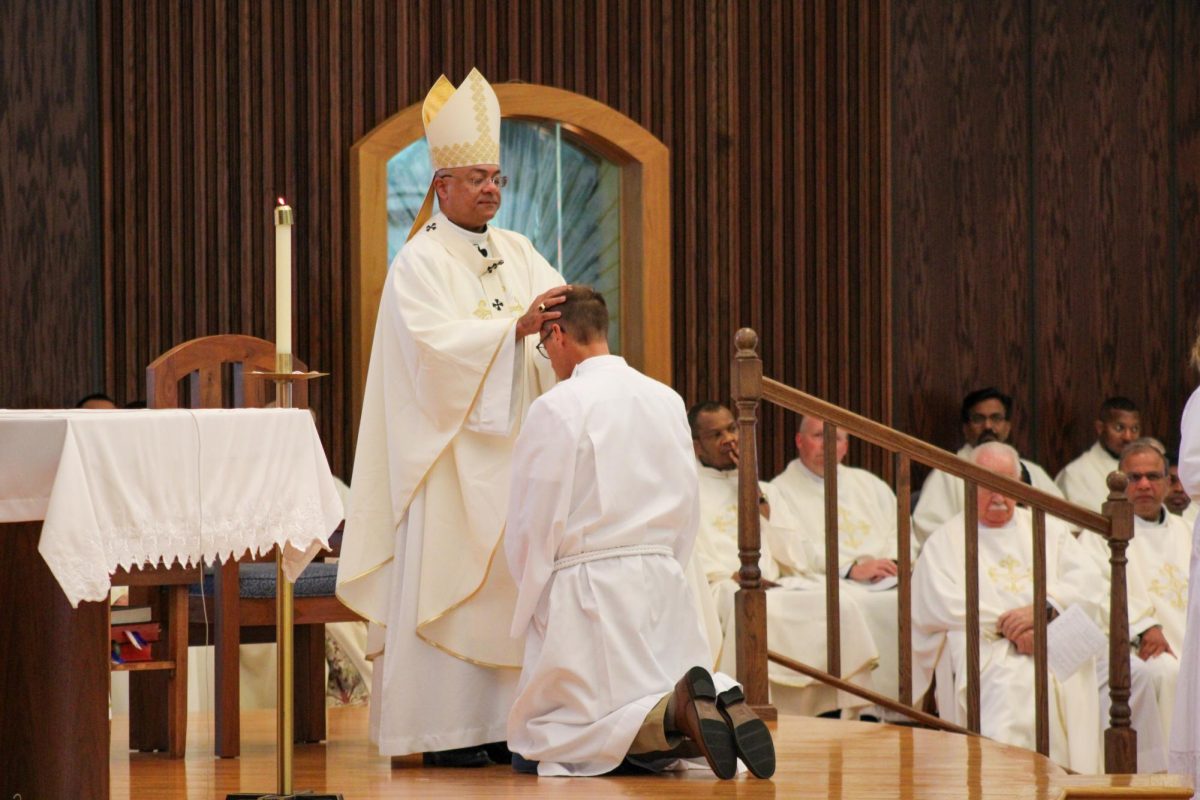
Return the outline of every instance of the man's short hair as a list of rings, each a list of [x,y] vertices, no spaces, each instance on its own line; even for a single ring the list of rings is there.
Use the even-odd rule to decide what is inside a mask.
[[[972,408],[984,401],[991,399],[999,400],[1003,405],[1006,420],[1011,418],[1013,402],[1012,397],[993,387],[985,387],[971,392],[963,398],[960,415],[962,423],[970,423],[970,413]]]
[[[584,344],[607,339],[609,317],[604,296],[591,287],[586,285],[574,285],[563,294],[565,301],[551,308],[560,312],[561,316],[547,324],[558,324],[563,331],[570,334],[579,343]]]
[[[1159,441],[1150,437],[1142,437],[1129,443],[1121,450],[1119,464],[1123,464],[1128,457],[1143,453],[1151,453],[1159,457],[1163,465],[1163,471],[1164,475],[1169,471],[1170,463],[1162,445]]]
[[[115,400],[103,392],[96,392],[87,395],[79,399],[74,406],[76,408],[81,408],[87,403],[94,400],[106,401],[116,406]]]
[[[1119,412],[1140,413],[1138,406],[1129,398],[1122,396],[1113,396],[1104,400],[1100,408],[1099,417],[1100,421],[1106,421],[1114,411]]]
[[[981,457],[990,453],[994,455],[1002,455],[1011,460],[1013,467],[1009,476],[1017,480],[1021,480],[1021,461],[1018,451],[1010,445],[996,441],[989,441],[975,447],[970,454],[969,460],[973,463],[978,465]]]
[[[716,413],[722,410],[728,410],[728,407],[718,401],[706,400],[697,403],[690,407],[687,413],[687,418],[693,439],[697,439],[699,435],[698,421],[701,414],[706,413]]]

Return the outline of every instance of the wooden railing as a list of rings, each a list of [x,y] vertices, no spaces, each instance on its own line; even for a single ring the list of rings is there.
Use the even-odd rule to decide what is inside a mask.
[[[738,538],[741,565],[735,605],[738,677],[752,706],[768,707],[767,658],[930,725],[937,723],[913,707],[910,537],[911,465],[914,460],[964,480],[967,661],[967,733],[980,733],[980,647],[977,504],[969,501],[978,486],[990,488],[1029,506],[1033,511],[1035,704],[1037,752],[1049,755],[1049,698],[1046,633],[1047,629],[1045,514],[1105,536],[1111,551],[1111,578],[1109,642],[1110,726],[1105,732],[1105,772],[1136,773],[1136,733],[1130,725],[1130,665],[1125,552],[1133,533],[1132,509],[1125,496],[1126,478],[1118,472],[1108,476],[1109,497],[1099,514],[969,462],[932,445],[763,376],[756,332],[742,328],[737,334],[731,386],[740,446]],[[766,596],[761,580],[756,435],[757,409],[763,399],[793,412],[824,421],[824,461],[827,645],[825,672],[769,652],[766,634]],[[896,458],[900,704],[841,680],[840,654],[836,432],[839,428],[888,452]],[[943,723],[936,726],[960,732],[964,729]]]

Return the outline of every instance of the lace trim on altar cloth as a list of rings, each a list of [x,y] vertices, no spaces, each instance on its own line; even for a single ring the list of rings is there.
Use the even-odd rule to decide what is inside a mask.
[[[267,554],[277,545],[289,544],[303,552],[317,541],[327,547],[330,531],[326,531],[321,505],[314,500],[303,504],[249,509],[217,516],[207,514],[201,521],[195,514],[161,515],[101,527],[99,532],[104,552],[103,565],[86,558],[59,553],[55,565],[55,573],[65,588],[73,587],[78,596],[87,599],[107,596],[110,585],[109,576],[120,567],[128,568],[149,562],[189,566],[228,560],[251,551],[257,555]]]

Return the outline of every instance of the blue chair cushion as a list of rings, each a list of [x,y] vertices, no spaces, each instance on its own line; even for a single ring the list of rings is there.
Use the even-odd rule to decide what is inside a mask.
[[[239,596],[244,599],[261,599],[275,597],[276,565],[272,563],[245,563],[239,565]],[[334,596],[336,587],[337,562],[312,562],[304,570],[294,585],[294,597],[315,597]],[[204,576],[204,595],[211,596],[214,590],[213,574],[207,569]],[[200,584],[193,584],[189,589],[189,594],[198,597],[201,593]]]

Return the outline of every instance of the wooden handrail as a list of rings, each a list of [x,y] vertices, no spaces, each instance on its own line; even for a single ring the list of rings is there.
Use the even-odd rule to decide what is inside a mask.
[[[770,652],[770,659],[860,696],[868,696],[839,677],[840,636],[837,630],[839,597],[837,508],[836,435],[839,428],[896,455],[899,574],[898,621],[900,632],[900,692],[904,713],[914,717],[911,677],[911,604],[908,502],[911,496],[910,465],[914,459],[963,480],[966,499],[974,495],[976,486],[987,487],[1033,507],[1035,638],[1036,750],[1046,756],[1049,751],[1048,696],[1046,628],[1046,513],[1107,538],[1111,553],[1109,685],[1111,701],[1110,726],[1104,733],[1106,773],[1136,772],[1136,733],[1130,725],[1130,674],[1125,550],[1133,535],[1132,509],[1125,495],[1126,478],[1118,472],[1108,476],[1109,497],[1100,515],[1011,478],[1000,475],[927,443],[762,375],[762,363],[757,354],[758,336],[747,327],[737,331],[732,387],[740,440],[738,534],[741,567],[736,598],[738,679],[747,685],[746,697],[753,704],[766,704],[767,656],[765,601],[758,565],[761,535],[757,502],[758,475],[755,430],[760,399],[824,422],[827,602],[828,674]],[[979,703],[978,517],[976,503],[964,502],[964,529],[966,549],[968,728],[977,734],[981,726]],[[899,705],[891,701],[879,704],[892,709]]]
[[[945,731],[978,737],[978,733],[946,721],[939,718],[890,699],[878,693],[833,676],[827,673],[772,651],[768,651],[768,659],[787,668],[826,683],[834,688],[863,698],[876,705],[906,716],[929,727]]]
[[[762,380],[761,397],[791,411],[828,421],[858,438],[895,453],[903,453],[912,459],[1002,493],[1024,503],[1040,507],[1052,515],[1076,526],[1103,533],[1109,530],[1109,523],[1103,515],[1080,507],[1012,478],[997,474],[935,446],[764,376]]]

